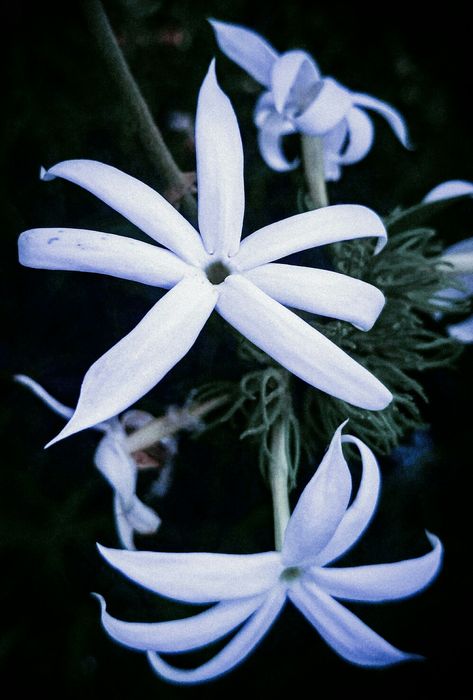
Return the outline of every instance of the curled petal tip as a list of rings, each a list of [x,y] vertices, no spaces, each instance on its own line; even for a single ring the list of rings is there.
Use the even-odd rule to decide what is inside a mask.
[[[99,602],[102,614],[106,609],[106,605],[104,597],[100,594],[95,592],[91,592],[90,595]]]
[[[49,181],[54,180],[56,176],[50,173],[42,166],[40,168],[40,179],[43,181]]]

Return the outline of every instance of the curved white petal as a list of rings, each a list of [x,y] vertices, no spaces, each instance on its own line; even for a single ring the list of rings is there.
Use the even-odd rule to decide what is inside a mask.
[[[428,534],[429,539],[433,547],[429,553],[420,557],[393,563],[353,567],[329,568],[311,568],[310,573],[311,577],[315,584],[329,594],[337,598],[370,602],[392,600],[406,597],[417,593],[431,583],[438,573],[441,565],[443,548],[438,538],[432,535]]]
[[[20,263],[28,267],[53,270],[66,270],[99,273],[160,287],[169,288],[178,282],[192,268],[174,254],[157,246],[123,236],[82,229],[56,228],[31,229],[22,233],[18,242]]]
[[[199,93],[196,121],[196,143],[199,227],[207,252],[222,255],[234,255],[238,250],[241,234],[244,210],[243,152],[239,128],[233,108],[229,100],[218,85],[215,72],[215,61],[212,61]]]
[[[274,263],[269,263],[242,273],[264,292],[284,305],[317,314],[350,322],[357,327],[366,331],[372,327],[384,306],[385,300],[383,293],[374,286],[363,281],[346,275],[327,270]]]
[[[221,293],[216,307],[218,312],[243,335],[295,375],[317,388],[345,401],[370,410],[379,410],[386,407],[392,399],[391,393],[369,372],[319,332],[295,314],[268,296],[255,285],[241,275],[230,275],[221,286]]]
[[[175,683],[190,684],[203,682],[220,676],[233,668],[245,659],[267,632],[282,609],[286,598],[284,590],[279,587],[269,594],[265,601],[250,619],[225,647],[210,660],[197,668],[188,670],[174,667],[167,663],[159,656],[153,652],[148,652],[148,658],[154,670],[161,676],[167,680]]]
[[[125,549],[132,550],[136,549],[134,542],[134,529],[128,519],[122,502],[119,495],[115,493],[113,501],[114,509],[114,516],[117,533],[121,544]]]
[[[269,167],[277,172],[285,172],[295,169],[301,161],[297,158],[291,161],[286,158],[283,148],[282,140],[285,135],[295,132],[291,124],[283,119],[278,113],[275,112],[267,116],[262,126],[258,131],[258,145],[263,159]]]
[[[286,108],[291,111],[295,110],[301,112],[305,107],[304,101],[313,99],[319,90],[317,84],[320,79],[320,73],[311,56],[301,49],[284,52],[273,65],[271,80],[272,93],[276,110],[282,114]]]
[[[464,321],[454,324],[449,325],[447,329],[450,336],[463,343],[468,344],[473,342],[473,316],[471,316]]]
[[[136,495],[133,496],[130,503],[125,504],[117,492],[114,498],[114,511],[116,528],[122,545],[127,549],[131,550],[135,550],[134,537],[135,532],[146,535],[153,534],[160,526],[161,520],[155,511],[140,501]]]
[[[461,180],[451,180],[440,184],[435,187],[424,197],[423,202],[431,202],[464,196],[473,195],[473,183]]]
[[[372,667],[381,667],[408,660],[419,659],[419,656],[402,652],[394,647],[376,633],[351,612],[338,603],[316,586],[305,580],[297,583],[288,592],[289,598],[299,609],[334,651],[349,662],[363,666]]]
[[[290,518],[286,529],[282,551],[282,560],[285,566],[298,566],[314,560],[318,554],[329,542],[347,509],[351,492],[351,476],[342,449],[341,434],[343,423],[334,434],[327,451],[315,474],[304,489]]]
[[[350,435],[343,435],[342,442],[355,444],[359,449],[362,460],[362,472],[361,481],[355,499],[347,511],[327,546],[321,551],[314,562],[319,566],[332,562],[346,552],[359,538],[365,530],[374,515],[380,490],[380,471],[375,457],[371,450],[359,439]]]
[[[465,286],[465,292],[469,295],[473,294],[473,236],[452,245],[446,248],[442,255],[442,260],[447,262],[453,265],[453,270],[449,271],[450,274],[457,275],[461,281]]]
[[[105,548],[99,545],[99,550],[109,564],[136,583],[158,594],[185,602],[202,604],[257,595],[269,590],[277,581],[282,569],[279,553],[274,552],[246,555],[237,555],[213,553],[200,553],[130,552]]]
[[[199,614],[173,621],[168,621],[153,623],[138,623],[122,621],[111,616],[106,610],[105,600],[101,596],[97,596],[101,604],[102,624],[107,633],[115,640],[127,646],[145,651],[151,650],[166,653],[174,653],[190,651],[214,642],[229,633],[248,618],[265,600],[267,593],[258,596],[222,602]]]
[[[63,430],[49,445],[72,434],[120,413],[148,392],[191,348],[214,307],[218,296],[218,289],[200,277],[185,278],[172,289],[151,309],[134,329],[93,364],[84,377],[78,404],[73,417]]]
[[[238,253],[233,261],[240,271],[247,270],[262,264],[280,259],[290,254],[326,244],[372,236],[378,238],[376,253],[383,248],[387,239],[387,233],[383,221],[371,210],[361,205],[334,205],[292,216],[261,228],[243,240]]]
[[[390,105],[376,98],[366,94],[358,93],[352,93],[354,104],[377,112],[386,120],[401,143],[407,148],[411,148],[406,123],[404,119],[399,112]]]
[[[217,42],[222,52],[246,71],[258,82],[266,87],[270,87],[271,79],[271,71],[278,54],[270,44],[261,36],[255,32],[239,25],[210,19],[209,21],[214,30]]]
[[[109,436],[105,436],[100,442],[94,454],[94,462],[96,467],[118,493],[126,507],[131,507],[132,501],[135,494],[136,485],[137,467],[131,456],[127,453],[122,445],[115,439]]]
[[[92,193],[121,214],[145,233],[177,254],[191,264],[200,264],[205,257],[205,253],[201,239],[197,232],[175,208],[157,192],[139,180],[111,166],[93,160],[70,160],[59,163],[42,173],[42,179],[49,180],[58,177],[71,181]]]
[[[66,419],[69,419],[75,410],[66,406],[55,399],[40,385],[35,381],[26,375],[18,374],[13,376],[15,381],[22,384],[28,388],[49,407],[52,411]]]
[[[271,92],[265,90],[258,98],[255,105],[253,117],[255,125],[260,129],[269,115],[276,113],[273,97]],[[291,128],[294,129],[291,124]]]
[[[367,155],[373,143],[374,135],[374,130],[371,118],[361,110],[353,106],[346,116],[349,138],[347,146],[340,154],[340,163],[344,165],[356,163]]]
[[[294,120],[298,130],[309,135],[318,136],[322,136],[327,133],[346,117],[353,104],[352,93],[336,81],[331,78],[325,78],[321,83],[317,93],[309,106],[299,115]]]

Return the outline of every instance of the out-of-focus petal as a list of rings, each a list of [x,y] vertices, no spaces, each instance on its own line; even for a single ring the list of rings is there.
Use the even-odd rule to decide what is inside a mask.
[[[320,85],[318,91],[310,105],[299,115],[294,119],[295,123],[300,131],[306,134],[314,136],[322,136],[326,134],[338,124],[348,113],[352,107],[353,103],[351,93],[336,81],[331,78],[325,78]]]
[[[196,121],[196,141],[199,227],[207,252],[222,256],[233,255],[237,252],[240,240],[244,211],[243,152],[239,128],[233,108],[229,100],[218,85],[215,72],[215,61],[212,61],[199,93]]]
[[[74,412],[74,409],[66,406],[55,399],[40,385],[35,381],[26,375],[18,374],[14,376],[15,381],[22,384],[28,388],[49,407],[52,411],[66,419],[70,418]]]
[[[346,118],[348,129],[348,143],[346,148],[340,154],[340,162],[344,165],[355,163],[364,158],[369,151],[373,143],[374,135],[374,130],[371,118],[361,110],[354,106],[348,113]]]
[[[243,335],[295,375],[312,385],[336,397],[358,406],[372,410],[380,410],[388,405],[392,399],[391,393],[368,371],[325,337],[295,314],[268,296],[242,275],[230,275],[221,286],[221,293],[216,307],[218,312]]]
[[[191,348],[214,307],[219,291],[203,277],[189,277],[182,280],[172,289],[152,308],[135,328],[93,364],[84,377],[78,404],[73,417],[63,430],[49,445],[63,438],[118,414],[134,403],[152,388]]]
[[[243,240],[238,253],[233,262],[241,272],[265,263],[275,261],[293,253],[326,244],[372,236],[378,238],[376,253],[383,248],[387,239],[387,233],[383,221],[371,210],[361,205],[334,205],[292,216],[261,228]]]
[[[332,271],[285,264],[271,263],[246,271],[244,275],[271,297],[284,305],[317,314],[346,321],[365,331],[371,328],[382,310],[385,300],[383,293],[374,286],[358,279]]]
[[[473,316],[471,316],[464,321],[454,324],[449,325],[447,329],[450,336],[463,343],[468,344],[473,342]]]
[[[404,119],[399,112],[390,105],[376,98],[366,94],[360,93],[352,93],[353,100],[354,104],[363,107],[376,111],[386,120],[401,143],[407,148],[411,148],[406,123]]]
[[[92,193],[121,214],[145,233],[192,264],[200,264],[205,258],[205,253],[200,236],[187,220],[165,199],[157,192],[139,180],[111,166],[93,160],[69,160],[57,164],[46,171],[42,171],[42,179],[49,180],[60,177],[75,183]]]
[[[254,111],[254,122],[257,127],[261,128],[269,115],[276,113],[273,97],[271,92],[265,91],[257,99]]]
[[[100,442],[96,450],[94,457],[94,462],[96,467],[119,494],[123,502],[127,507],[131,507],[132,501],[135,494],[136,484],[136,466],[132,458],[118,441],[106,435]]]
[[[453,266],[452,274],[459,274],[461,281],[465,283],[466,289],[469,294],[473,294],[473,237],[463,240],[446,248],[442,255],[442,260],[451,263]]]
[[[305,99],[309,99],[313,91],[312,99],[319,90],[316,86],[320,76],[319,70],[310,55],[301,50],[293,50],[283,53],[274,64],[272,70],[272,93],[276,110],[281,113],[292,104],[299,106]]]
[[[53,270],[67,270],[105,274],[146,284],[167,288],[176,284],[192,268],[174,254],[157,246],[119,235],[80,229],[55,228],[29,230],[22,233],[18,242],[20,263],[28,267]]]
[[[246,71],[258,82],[266,87],[270,87],[271,81],[271,73],[274,62],[278,58],[278,54],[264,38],[255,32],[238,25],[210,19],[209,21],[214,30],[217,42],[222,52]]]
[[[294,132],[294,127],[287,121],[282,118],[278,113],[274,112],[266,117],[263,125],[258,131],[258,143],[261,154],[266,164],[272,169],[278,172],[283,172],[295,169],[299,164],[299,159],[297,158],[291,161],[288,160],[284,152],[283,147],[282,140],[284,136]]]
[[[423,201],[427,203],[436,201],[464,196],[473,195],[473,183],[461,180],[451,180],[440,184],[435,187],[424,197]]]
[[[145,535],[153,534],[161,524],[161,520],[155,511],[140,501],[136,495],[131,499],[131,503],[127,505],[123,502],[117,492],[114,497],[114,510],[116,527],[122,546],[130,550],[135,550],[134,537],[135,532]]]

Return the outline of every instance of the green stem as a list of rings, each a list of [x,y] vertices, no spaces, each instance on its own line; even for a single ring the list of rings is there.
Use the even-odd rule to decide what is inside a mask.
[[[124,104],[130,115],[130,121],[134,126],[144,148],[150,157],[162,178],[166,188],[182,194],[181,205],[183,213],[190,219],[195,221],[197,209],[195,200],[189,192],[189,186],[166,145],[159,129],[156,124],[124,57],[100,0],[85,0],[84,5],[87,21],[111,76],[119,89]]]
[[[302,157],[304,170],[311,200],[314,209],[326,207],[329,203],[324,172],[323,141],[321,137],[302,135]]]
[[[270,482],[273,504],[274,529],[275,545],[276,550],[280,551],[282,548],[285,530],[290,517],[290,512],[288,494],[288,465],[286,447],[286,434],[283,421],[278,421],[274,427],[271,441]]]

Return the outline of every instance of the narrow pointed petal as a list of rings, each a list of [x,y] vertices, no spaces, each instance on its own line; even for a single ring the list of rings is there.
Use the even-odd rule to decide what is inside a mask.
[[[360,109],[353,107],[349,112],[346,117],[349,135],[349,139],[347,147],[340,156],[340,162],[344,165],[356,163],[367,155],[373,143],[374,135],[374,129],[371,119]]]
[[[221,286],[221,292],[216,308],[219,313],[244,336],[294,374],[313,386],[332,395],[355,405],[372,410],[380,410],[388,405],[392,399],[391,393],[370,373],[324,336],[295,314],[268,296],[252,283],[241,275],[230,275]]]
[[[378,239],[376,253],[383,248],[387,239],[387,233],[383,221],[371,210],[361,205],[333,205],[293,216],[269,225],[255,232],[243,240],[238,253],[234,260],[241,272],[262,264],[280,259],[293,253],[319,246],[342,241],[372,236]]]
[[[256,595],[269,590],[275,583],[282,570],[279,553],[274,552],[246,555],[236,555],[213,553],[199,553],[127,552],[99,546],[99,550],[108,563],[136,583],[158,594],[185,602],[201,604]]]
[[[306,134],[316,136],[322,136],[326,134],[335,127],[346,117],[353,105],[352,94],[345,88],[336,81],[331,78],[325,78],[321,83],[318,91],[310,105],[299,115],[295,119],[295,123],[300,131]]]
[[[378,499],[380,487],[380,471],[375,457],[371,450],[359,439],[350,435],[344,435],[341,442],[354,444],[358,447],[362,460],[362,474],[360,484],[355,499],[347,511],[327,546],[321,551],[314,562],[319,566],[332,562],[346,552],[349,548],[353,546],[365,530],[374,515]]]
[[[239,128],[233,108],[229,100],[218,85],[215,72],[215,62],[213,60],[200,90],[196,118],[196,135],[199,227],[207,252],[222,256],[233,255],[237,252],[241,236],[244,208],[243,152]]]
[[[35,381],[26,375],[18,374],[14,376],[14,380],[19,383],[22,384],[28,388],[49,407],[52,411],[66,419],[69,419],[75,410],[66,406],[55,399],[40,385]]]
[[[273,65],[278,57],[278,53],[274,49],[264,38],[255,32],[239,25],[218,21],[211,18],[209,21],[214,30],[217,42],[222,52],[247,72],[258,82],[269,88],[271,84],[271,73]]]
[[[351,491],[351,476],[342,449],[341,434],[343,423],[335,433],[320,465],[302,493],[287,525],[282,552],[282,561],[285,566],[298,566],[314,560],[317,555],[329,542],[345,513],[349,502]]]
[[[174,653],[190,651],[214,642],[226,635],[242,623],[264,603],[267,594],[222,602],[199,614],[174,621],[169,621],[154,623],[138,623],[122,621],[111,616],[106,610],[105,601],[101,596],[97,596],[101,604],[102,624],[107,633],[115,640],[129,647],[145,651],[151,650],[163,653]]]
[[[134,403],[145,394],[189,351],[214,308],[218,294],[217,288],[201,277],[190,277],[182,280],[151,309],[134,329],[93,364],[84,377],[78,404],[73,417],[60,434],[50,444],[120,413]]]
[[[282,141],[284,136],[294,132],[294,128],[278,114],[274,112],[266,117],[263,125],[258,131],[258,145],[263,159],[268,166],[277,172],[285,172],[295,169],[301,161],[297,158],[291,161],[287,159],[283,149],[283,145]]]
[[[126,506],[117,492],[114,498],[114,506],[115,522],[120,541],[123,547],[130,550],[135,550],[134,537],[135,532],[146,535],[154,534],[161,524],[161,519],[154,511],[139,500],[136,495],[132,497],[131,505]]]
[[[145,233],[192,264],[200,264],[205,257],[205,253],[200,236],[181,214],[165,199],[157,192],[137,179],[111,166],[93,160],[69,160],[57,164],[42,174],[43,179],[50,180],[56,177],[61,177],[82,187],[96,196],[125,217]]]
[[[188,670],[176,668],[167,663],[159,656],[153,652],[148,652],[148,658],[154,670],[161,676],[167,680],[175,683],[188,684],[200,683],[218,677],[232,669],[244,660],[251,652],[267,632],[279,614],[285,602],[285,592],[279,587],[269,594],[265,601],[250,619],[225,647],[209,661],[197,668]]]
[[[320,78],[320,73],[315,63],[309,54],[300,50],[293,50],[283,53],[273,66],[271,84],[275,107],[280,114],[292,103],[298,105],[312,93],[318,92],[317,83]]]
[[[454,324],[449,325],[447,328],[449,335],[457,340],[462,343],[468,344],[473,342],[473,316],[471,316],[464,321]]]
[[[434,188],[424,197],[423,202],[427,203],[447,199],[465,196],[473,196],[473,183],[461,180],[451,180],[440,184]]]
[[[315,568],[311,570],[311,577],[315,584],[329,594],[335,597],[349,600],[374,602],[400,599],[417,593],[431,583],[438,573],[442,562],[442,546],[438,538],[428,534],[429,540],[434,548],[427,554],[420,557],[393,563],[341,568]]]
[[[401,143],[407,148],[411,148],[409,137],[405,120],[398,111],[388,104],[376,98],[366,94],[358,93],[353,93],[353,100],[355,105],[376,111],[386,120]]]
[[[316,586],[305,580],[304,583],[296,584],[289,592],[289,597],[319,633],[329,646],[344,659],[355,664],[368,667],[381,667],[408,660],[419,659],[419,656],[402,652],[393,646],[377,634],[350,611],[345,608]]]
[[[118,493],[126,506],[131,507],[133,497],[135,493],[137,469],[133,460],[118,441],[106,435],[100,442],[96,450],[94,457],[94,462],[96,467]]]
[[[384,294],[374,286],[353,277],[327,270],[273,263],[254,268],[244,273],[244,277],[250,280],[264,292],[283,305],[303,310],[308,312],[346,321],[365,331],[371,328],[381,312],[385,302]]]
[[[67,270],[105,274],[150,285],[168,288],[180,281],[192,268],[172,253],[156,246],[123,236],[80,229],[57,228],[30,229],[22,233],[18,242],[20,263],[28,267],[52,270]]]

